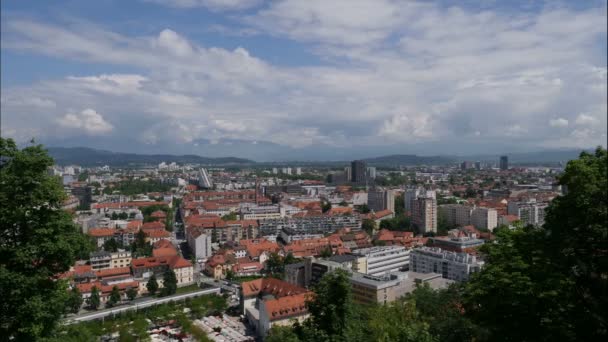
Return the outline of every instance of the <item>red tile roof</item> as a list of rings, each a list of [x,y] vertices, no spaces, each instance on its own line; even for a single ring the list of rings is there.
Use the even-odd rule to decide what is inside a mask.
[[[93,237],[110,237],[115,235],[116,229],[112,228],[92,228],[88,230],[88,234]]]
[[[144,231],[146,236],[150,238],[168,238],[172,235],[167,231],[163,230],[148,230]]]
[[[311,296],[310,292],[293,295],[264,301],[264,305],[270,321],[275,321],[308,314],[308,310],[306,304],[307,299]]]
[[[277,298],[309,292],[306,289],[275,278],[261,278],[248,282],[244,282],[241,284],[243,296],[248,297],[257,296],[260,292],[264,294],[271,294]]]
[[[130,275],[130,268],[128,267],[119,267],[121,268],[116,268],[99,270],[95,272],[98,278],[110,277],[120,275]]]
[[[141,227],[141,229],[146,230],[164,230],[165,228],[165,224],[161,222],[157,221],[151,221],[153,222],[148,222],[144,223]]]
[[[159,257],[138,258],[132,260],[131,267],[135,269],[140,268],[147,268],[156,267],[162,265],[168,265],[171,269],[188,267],[192,267],[192,264],[187,260],[179,256],[163,256]]]

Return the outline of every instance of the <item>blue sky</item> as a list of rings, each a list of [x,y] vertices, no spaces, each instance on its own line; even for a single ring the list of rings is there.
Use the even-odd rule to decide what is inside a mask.
[[[23,142],[33,138],[54,146],[86,146],[120,151],[154,153],[193,153],[212,156],[231,155],[263,160],[298,159],[344,159],[394,153],[447,154],[499,153],[549,149],[584,148],[606,144],[606,1],[561,2],[549,1],[428,1],[356,0],[340,1],[306,0],[228,0],[50,1],[5,0],[1,1],[2,37],[1,86],[2,134]]]

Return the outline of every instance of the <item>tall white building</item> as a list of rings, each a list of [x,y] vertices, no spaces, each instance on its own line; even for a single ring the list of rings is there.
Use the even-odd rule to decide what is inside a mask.
[[[272,171],[273,174],[278,174],[278,169],[277,168],[273,168]]]
[[[291,175],[292,173],[292,169],[291,167],[287,167],[286,170],[286,172],[284,172],[288,175]]]
[[[349,166],[348,166],[344,168],[344,172],[346,180],[347,181],[352,181],[352,168]]]
[[[497,227],[498,223],[498,214],[496,210],[492,208],[477,207],[472,210],[470,223],[474,226],[479,229],[485,229],[492,230]]]
[[[525,225],[543,226],[545,219],[545,211],[548,206],[548,203],[542,202],[537,202],[533,199],[527,202],[516,202],[516,201],[508,203],[508,214],[518,216],[521,222]]]
[[[206,169],[205,168],[201,168],[199,171],[199,186],[203,187],[201,188],[206,188],[208,189],[213,187],[211,179],[208,174]]]
[[[370,210],[377,212],[384,210],[389,210],[395,213],[394,202],[394,192],[391,190],[375,189],[368,192],[368,199],[367,204]]]
[[[192,229],[188,232],[187,236],[187,241],[191,251],[196,258],[197,259],[204,259],[208,258],[212,255],[212,251],[211,247],[212,243],[212,239],[211,235],[204,234],[200,231]]]
[[[498,215],[496,210],[492,208],[478,207],[456,204],[448,204],[439,206],[439,214],[443,216],[446,220],[448,225],[460,226],[471,225],[475,226],[475,228],[493,230],[498,225]]]
[[[372,166],[368,167],[367,168],[367,173],[369,178],[371,179],[375,179],[376,177],[376,167],[370,167]]]
[[[437,230],[437,202],[435,196],[428,196],[425,194],[424,196],[420,196],[416,199],[412,201],[412,223],[418,228],[420,233],[425,234],[423,233],[436,232]]]
[[[405,268],[409,265],[410,259],[410,250],[403,246],[377,246],[373,247],[353,250],[351,254],[364,258],[357,266],[359,272],[375,276],[397,271]]]
[[[477,272],[483,267],[483,262],[477,260],[475,256],[465,253],[460,253],[442,250],[441,248],[422,247],[417,249],[412,250],[410,254],[410,271],[421,273],[441,273],[443,278],[459,281],[465,281],[469,279],[471,273]]]
[[[296,175],[300,175],[302,174],[302,170],[301,167],[297,167],[296,170]]]

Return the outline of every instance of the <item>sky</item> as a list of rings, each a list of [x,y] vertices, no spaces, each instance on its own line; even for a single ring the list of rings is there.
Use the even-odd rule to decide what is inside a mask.
[[[33,139],[50,146],[84,146],[122,152],[189,154],[245,157],[260,161],[283,160],[342,160],[390,154],[446,155],[488,154],[607,146],[607,1],[511,1],[275,0],[92,0],[1,0],[1,134],[22,143]]]

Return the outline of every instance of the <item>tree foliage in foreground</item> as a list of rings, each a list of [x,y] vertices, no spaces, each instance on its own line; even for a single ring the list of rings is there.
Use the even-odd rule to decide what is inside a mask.
[[[490,341],[573,341],[605,339],[607,334],[608,300],[608,238],[607,215],[608,187],[607,169],[608,161],[606,149],[598,148],[595,154],[582,153],[579,159],[569,162],[564,173],[559,179],[560,185],[567,187],[567,194],[557,198],[549,206],[543,227],[498,231],[496,243],[484,245],[482,250],[486,256],[487,266],[465,286],[464,301],[467,316],[488,330]]]
[[[79,233],[69,214],[60,208],[66,196],[58,179],[47,174],[47,170],[54,162],[40,145],[26,147],[20,150],[13,140],[0,138],[0,226],[2,230],[0,237],[0,287],[2,291],[0,298],[0,335],[18,340],[35,340],[42,336],[48,336],[64,312],[69,294],[65,283],[54,278],[55,275],[67,271],[78,255],[84,253],[89,245],[83,235]]]

